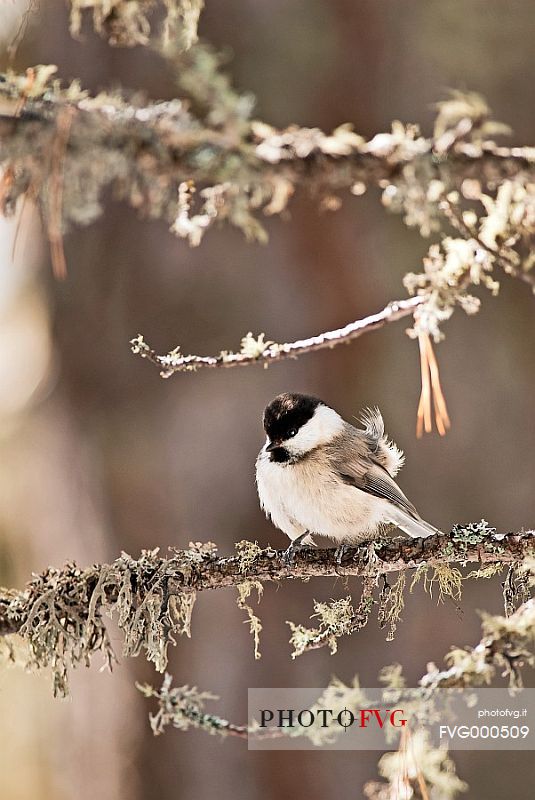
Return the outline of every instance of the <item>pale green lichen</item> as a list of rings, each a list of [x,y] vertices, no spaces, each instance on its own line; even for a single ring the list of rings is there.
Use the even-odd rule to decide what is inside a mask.
[[[105,665],[111,668],[115,658],[104,619],[106,615],[115,619],[124,637],[123,652],[125,656],[136,656],[143,652],[160,672],[166,668],[168,647],[175,642],[174,635],[190,635],[191,617],[196,593],[187,586],[197,565],[214,556],[214,546],[193,544],[188,551],[174,551],[170,559],[159,558],[158,550],[143,551],[139,559],[134,559],[126,553],[110,564],[81,569],[71,563],[60,570],[51,568],[33,578],[23,593],[13,593],[8,605],[7,619],[17,623],[20,635],[28,646],[27,667],[32,670],[44,670],[52,673],[54,694],[67,695],[69,670],[80,665],[88,666],[96,652],[103,654]],[[186,588],[170,595],[168,587],[171,576],[175,582],[180,578]]]
[[[465,580],[474,579],[489,579],[493,577],[503,571],[505,564],[501,563],[493,563],[480,568],[471,571],[465,576]]]
[[[245,611],[247,615],[251,633],[254,641],[254,656],[255,660],[261,659],[260,646],[260,633],[262,629],[261,621],[247,602],[248,598],[255,589],[257,593],[257,601],[260,602],[264,588],[262,584],[257,580],[247,580],[237,585],[238,596],[237,601],[238,606],[241,610]]]
[[[246,573],[251,568],[255,561],[262,552],[262,549],[257,542],[253,542],[246,540],[241,540],[235,544],[235,547],[240,567],[240,572]]]
[[[336,600],[332,600],[327,603],[314,600],[314,614],[311,616],[319,619],[319,628],[308,628],[302,625],[296,625],[291,621],[287,621],[292,633],[290,643],[293,647],[292,657],[293,659],[309,650],[324,646],[328,646],[332,655],[336,653],[338,645],[337,638],[350,633],[355,617],[355,613],[350,596]]]
[[[150,725],[155,736],[164,732],[165,728],[170,725],[180,730],[186,731],[191,728],[203,729],[211,733],[225,734],[229,724],[215,716],[205,713],[204,708],[206,701],[218,699],[216,695],[209,692],[201,692],[195,687],[186,686],[172,687],[172,676],[166,673],[161,687],[158,691],[149,684],[135,684],[140,692],[147,698],[156,698],[158,702],[158,712],[149,715]]]
[[[339,638],[352,633],[362,628],[366,625],[374,603],[373,594],[377,578],[373,575],[364,575],[360,600],[355,610],[350,596],[328,602],[314,601],[314,614],[310,617],[319,619],[319,628],[310,628],[287,621],[291,631],[290,643],[293,647],[292,659],[310,650],[328,646],[332,655],[337,652]]]
[[[265,339],[265,334],[261,333],[255,337],[252,332],[248,332],[245,337],[242,338],[240,352],[248,358],[258,358],[269,348],[275,343]]]
[[[460,603],[462,595],[462,588],[463,576],[460,570],[446,563],[430,567],[427,563],[422,563],[416,570],[410,585],[409,591],[412,593],[416,585],[423,579],[424,590],[433,598],[435,588],[437,588],[437,602],[442,603],[447,597],[451,597],[456,603]]]
[[[491,537],[496,534],[496,528],[490,526],[486,520],[483,519],[477,523],[455,524],[451,531],[451,540],[457,544],[476,545]]]

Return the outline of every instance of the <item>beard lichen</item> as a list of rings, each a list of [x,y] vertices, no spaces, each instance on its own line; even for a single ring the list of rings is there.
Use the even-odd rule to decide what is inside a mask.
[[[286,621],[291,630],[290,644],[293,646],[292,659],[312,649],[328,646],[331,654],[334,655],[337,651],[339,637],[350,633],[352,622],[355,615],[350,595],[345,598],[324,602],[314,601],[314,614],[311,616],[319,618],[319,628],[308,628],[302,625],[297,625],[291,621]]]
[[[462,595],[462,583],[464,579],[460,570],[445,563],[430,567],[428,564],[422,562],[416,570],[408,590],[412,593],[417,584],[423,580],[424,590],[428,593],[430,597],[433,597],[435,588],[438,588],[437,597],[437,603],[443,603],[447,597],[451,597],[455,603],[460,603]],[[471,576],[476,577],[475,571]]]
[[[147,698],[156,698],[158,702],[158,712],[149,715],[150,725],[155,736],[164,732],[166,727],[170,725],[181,730],[187,730],[192,727],[206,730],[211,733],[218,733],[225,734],[228,723],[204,712],[205,701],[217,699],[217,696],[209,692],[201,692],[195,687],[188,686],[172,687],[172,676],[166,672],[161,688],[158,690],[148,684],[135,684],[139,691]]]
[[[81,664],[88,666],[94,652],[102,652],[106,666],[110,669],[115,658],[105,625],[102,618],[102,609],[91,605],[93,588],[99,580],[94,570],[82,571],[73,564],[67,564],[63,570],[49,568],[44,573],[35,576],[21,595],[12,601],[9,616],[21,622],[19,633],[28,643],[29,649],[26,667],[30,670],[45,669],[52,673],[54,695],[64,696],[68,695],[68,669]]]
[[[175,551],[173,557],[166,559],[158,557],[158,550],[144,551],[137,560],[125,553],[111,564],[81,569],[74,564],[67,564],[62,570],[50,568],[34,577],[23,593],[12,593],[6,617],[18,626],[18,632],[29,648],[25,666],[31,670],[46,670],[52,672],[54,695],[68,695],[68,674],[70,669],[82,665],[88,666],[97,651],[103,655],[105,667],[111,668],[116,658],[111,645],[104,617],[114,618],[124,637],[123,655],[136,656],[143,652],[159,672],[166,670],[168,645],[175,643],[174,635],[190,634],[191,617],[196,593],[190,589],[170,595],[168,585],[171,575],[176,580],[178,573],[186,585],[191,576],[193,565],[214,552],[193,546],[189,551]]]

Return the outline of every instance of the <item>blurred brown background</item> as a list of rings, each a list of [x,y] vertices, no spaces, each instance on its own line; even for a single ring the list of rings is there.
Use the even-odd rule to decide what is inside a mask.
[[[426,518],[442,527],[483,518],[504,531],[535,524],[533,420],[535,301],[525,285],[504,281],[499,298],[485,297],[480,315],[469,319],[457,311],[437,352],[453,424],[447,438],[414,436],[419,377],[417,349],[400,323],[345,346],[274,367],[178,376],[163,382],[152,367],[129,353],[128,340],[139,331],[162,352],[180,342],[186,352],[211,353],[235,347],[248,329],[284,342],[346,323],[404,295],[402,276],[417,268],[428,244],[381,208],[377,192],[345,199],[340,212],[320,214],[314,201],[300,195],[291,205],[289,221],[271,220],[268,246],[251,246],[230,228],[211,231],[196,251],[169,234],[164,223],[140,221],[130,208],[107,201],[105,216],[88,228],[73,230],[66,238],[68,281],[54,283],[38,221],[27,215],[11,259],[15,223],[0,221],[0,585],[21,586],[31,573],[72,558],[83,564],[149,548],[213,540],[225,554],[243,537],[282,547],[286,541],[260,514],[252,469],[263,438],[259,417],[264,406],[280,390],[316,393],[349,418],[367,403],[381,406],[389,432],[408,455],[400,483]],[[412,0],[208,0],[200,34],[235,54],[230,68],[237,84],[257,94],[256,116],[279,126],[295,123],[331,128],[349,119],[365,137],[388,128],[391,119],[419,122],[428,131],[434,104],[449,86],[481,91],[499,119],[512,125],[517,143],[533,144],[533,5],[530,1]],[[361,797],[363,782],[376,776],[376,753],[248,753],[244,743],[172,731],[154,740],[147,721],[149,705],[134,688],[134,680],[161,681],[140,658],[120,665],[111,676],[94,668],[74,674],[71,701],[53,701],[47,681],[12,670],[0,672],[0,797],[4,800],[172,800],[191,797],[247,799]],[[439,606],[420,590],[409,598],[395,641],[389,644],[375,622],[341,645],[335,658],[320,650],[291,661],[286,619],[307,622],[314,599],[344,596],[345,587],[332,581],[267,587],[261,606],[263,659],[254,662],[252,643],[232,590],[200,597],[194,613],[192,640],[182,639],[170,656],[176,683],[192,683],[222,696],[216,712],[244,722],[248,686],[324,686],[332,674],[373,686],[380,666],[400,660],[415,681],[431,659],[439,663],[451,644],[475,643],[481,629],[476,609],[501,610],[500,579],[467,584],[461,614],[449,603]],[[66,80],[77,76],[93,92],[119,83],[159,99],[173,96],[173,78],[158,57],[143,50],[113,50],[88,31],[82,43],[69,39],[64,2],[48,0],[28,32],[14,66],[53,62]],[[461,754],[454,757],[472,798],[531,798],[535,772],[530,754]],[[9,15],[20,6],[9,4],[0,14],[4,47],[11,34]]]

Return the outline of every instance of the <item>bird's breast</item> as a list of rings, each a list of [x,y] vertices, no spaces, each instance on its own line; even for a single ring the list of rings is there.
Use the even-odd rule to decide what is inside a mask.
[[[378,527],[384,515],[384,502],[354,487],[344,484],[329,465],[318,459],[307,458],[295,464],[273,463],[261,453],[257,463],[257,481],[261,505],[274,518],[283,511],[307,531],[337,539],[344,539]]]

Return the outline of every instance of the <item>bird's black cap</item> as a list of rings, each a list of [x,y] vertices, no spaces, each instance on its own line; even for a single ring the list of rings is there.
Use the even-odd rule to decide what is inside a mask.
[[[279,395],[271,401],[264,411],[263,421],[265,432],[271,441],[282,442],[289,438],[288,434],[293,429],[299,430],[307,421],[311,419],[317,407],[323,403],[317,397],[296,393],[285,393]]]

